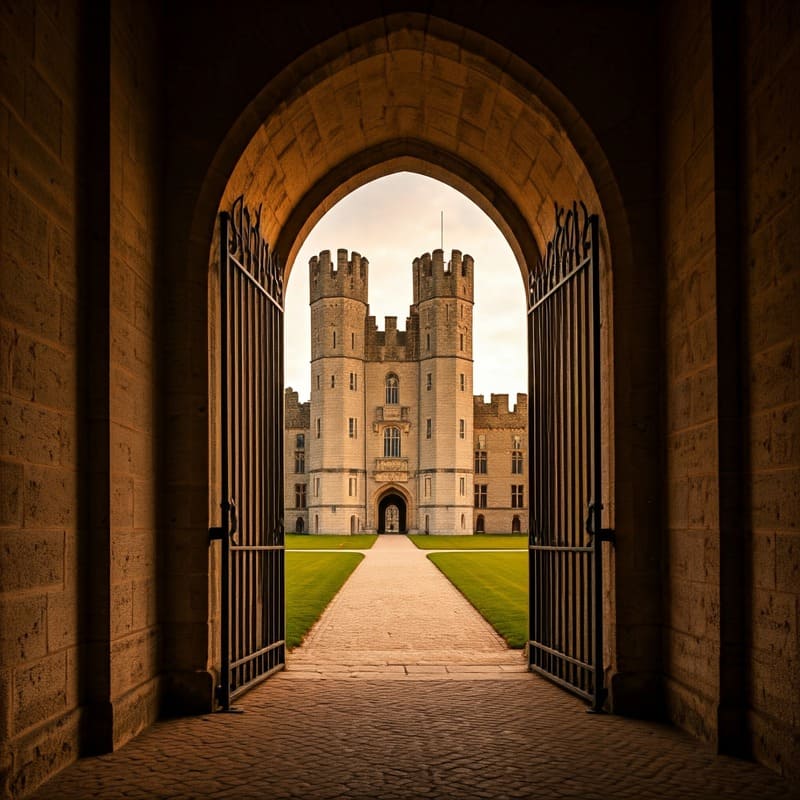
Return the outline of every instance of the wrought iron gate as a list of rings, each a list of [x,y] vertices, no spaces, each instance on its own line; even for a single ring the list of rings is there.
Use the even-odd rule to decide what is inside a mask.
[[[240,195],[229,212],[220,213],[221,363],[221,465],[222,527],[215,532],[222,542],[221,630],[222,642],[222,665],[218,701],[227,710],[234,698],[285,665],[283,486],[283,282],[277,259],[260,234],[260,208],[252,217]]]
[[[528,326],[529,348],[529,453],[530,516],[529,563],[530,632],[528,648],[530,668],[590,701],[594,710],[601,710],[606,698],[603,664],[602,593],[602,541],[612,539],[612,532],[601,527],[600,323],[598,217],[588,214],[582,203],[567,210],[556,205],[556,229],[529,281]]]

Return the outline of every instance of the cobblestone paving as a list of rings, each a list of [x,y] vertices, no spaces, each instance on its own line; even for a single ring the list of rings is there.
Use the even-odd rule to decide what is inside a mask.
[[[764,800],[800,798],[780,777],[752,763],[718,756],[670,726],[586,713],[584,703],[524,669],[521,654],[507,650],[494,632],[412,544],[399,536],[378,541],[376,551],[362,562],[304,645],[291,656],[288,669],[241,698],[236,712],[160,722],[114,754],[81,760],[41,788],[34,800],[131,800],[215,798],[226,800],[304,798],[308,800],[413,800],[417,798],[472,800],[579,798],[583,800],[670,798]]]
[[[359,800],[430,798],[486,799],[519,798],[645,799],[649,798],[786,800],[796,796],[779,777],[752,763],[716,756],[671,727],[614,717],[586,715],[584,704],[532,674],[524,681],[293,681],[284,673],[261,685],[240,701],[243,714],[218,714],[159,723],[113,755],[82,760],[56,777],[36,796],[37,800],[181,798]]]

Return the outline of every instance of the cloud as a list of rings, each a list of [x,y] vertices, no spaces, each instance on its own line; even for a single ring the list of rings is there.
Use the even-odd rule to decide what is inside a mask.
[[[396,316],[402,328],[412,301],[411,263],[414,258],[441,246],[442,236],[441,215],[444,211],[443,239],[446,256],[453,247],[471,255],[476,261],[474,327],[474,386],[476,394],[507,393],[512,396],[527,389],[527,344],[524,287],[512,250],[492,221],[471,201],[456,190],[432,178],[409,173],[399,173],[370,182],[342,199],[320,220],[301,247],[291,273],[286,296],[285,383],[300,391],[302,399],[310,395],[310,320],[308,304],[308,261],[314,254],[342,247],[359,252],[370,260],[369,308],[382,328],[384,316]]]

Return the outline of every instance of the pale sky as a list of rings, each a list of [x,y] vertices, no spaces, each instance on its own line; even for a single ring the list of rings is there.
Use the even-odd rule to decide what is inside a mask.
[[[518,266],[509,245],[494,223],[469,199],[448,185],[428,177],[405,172],[377,179],[352,192],[327,212],[313,229],[299,251],[286,290],[285,385],[299,391],[301,402],[310,396],[310,316],[308,286],[308,260],[328,248],[335,264],[337,248],[358,252],[369,259],[369,313],[375,315],[379,330],[385,330],[384,316],[397,316],[399,329],[404,329],[412,299],[412,260],[441,246],[440,215],[444,211],[444,242],[445,262],[453,248],[473,256],[475,261],[474,326],[474,394],[508,393],[512,407],[517,393],[527,392],[527,342],[524,286]]]

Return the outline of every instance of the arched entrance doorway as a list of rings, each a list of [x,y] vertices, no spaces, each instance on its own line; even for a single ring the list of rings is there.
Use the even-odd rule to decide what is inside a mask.
[[[406,15],[384,18],[382,27],[358,26],[326,49],[312,49],[296,63],[307,79],[298,85],[295,71],[270,75],[263,91],[249,103],[218,148],[195,207],[190,258],[206,269],[208,251],[217,252],[210,236],[213,213],[228,208],[243,192],[259,215],[262,239],[281,254],[281,264],[290,265],[302,239],[333,202],[371,179],[400,170],[417,171],[444,181],[476,201],[506,236],[518,261],[525,285],[552,229],[552,202],[581,198],[600,216],[606,325],[601,333],[605,355],[629,363],[631,347],[646,353],[659,329],[649,307],[630,303],[632,288],[617,308],[617,286],[642,280],[635,271],[626,212],[613,171],[590,126],[561,93],[530,65],[507,61],[508,51],[450,22]],[[609,433],[603,453],[607,487],[647,484],[654,471],[639,459],[614,460],[615,443],[621,442],[628,454],[647,428],[637,425],[639,417],[657,404],[657,380],[646,384],[653,397],[623,391],[614,403],[616,374],[608,369],[603,375],[607,403],[602,410],[604,429]],[[433,122],[442,120],[441,70],[427,70],[430,59],[466,74],[456,82],[455,123],[460,115],[481,117],[443,128]],[[645,622],[622,620],[609,647],[610,675],[614,672],[617,653],[639,653],[635,634]],[[628,557],[613,567],[614,587],[605,596],[609,621],[618,614],[614,598],[639,579],[628,565],[640,562]],[[342,135],[343,127],[325,116],[343,109],[362,122],[357,135]],[[624,527],[636,535],[637,547],[643,547],[638,507],[627,506]],[[603,498],[608,513],[617,513],[611,489]],[[209,460],[214,488],[215,444],[212,440]],[[219,408],[212,391],[209,407],[212,418]],[[207,319],[213,328],[218,317],[213,305]],[[625,332],[644,329],[648,336],[628,337]],[[295,123],[300,118],[314,121],[300,130]],[[350,93],[343,87],[362,84],[361,92]],[[208,375],[218,374],[217,364],[211,364]],[[203,253],[193,245],[209,242]],[[633,376],[629,369],[624,375],[626,386]],[[220,503],[212,488],[212,507]]]
[[[406,533],[407,529],[406,525],[407,509],[405,498],[400,494],[396,492],[390,491],[381,498],[378,504],[378,533]]]

